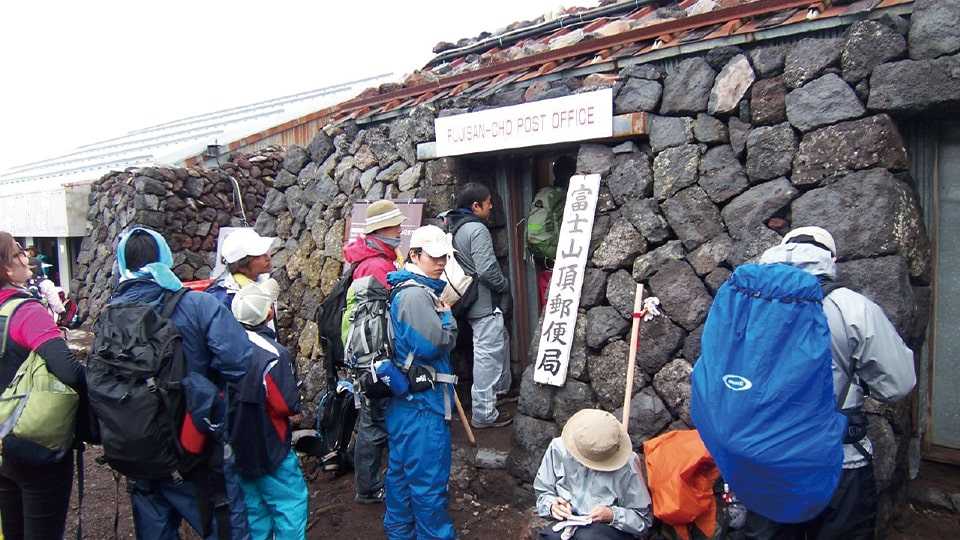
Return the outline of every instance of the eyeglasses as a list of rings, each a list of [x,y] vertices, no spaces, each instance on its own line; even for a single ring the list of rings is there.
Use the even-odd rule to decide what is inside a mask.
[[[20,242],[15,242],[17,250],[16,254],[14,255],[14,259],[18,259],[25,265],[29,266],[29,255],[19,243]]]

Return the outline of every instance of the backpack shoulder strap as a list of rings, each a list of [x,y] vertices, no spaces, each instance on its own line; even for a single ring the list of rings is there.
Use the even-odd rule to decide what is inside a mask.
[[[434,294],[432,290],[428,287],[412,279],[401,283],[391,289],[389,296],[389,301],[392,302],[394,298],[401,290],[409,288],[416,287],[421,288],[426,290],[432,294]]]
[[[24,304],[37,300],[31,297],[24,295],[16,294],[11,298],[4,302],[0,308],[0,359],[4,356],[6,351],[9,335],[9,327],[8,323],[16,311]]]
[[[857,359],[853,357],[849,366],[838,362],[838,366],[843,373],[846,379],[844,386],[837,398],[837,410],[842,410],[855,379],[857,368]],[[847,288],[845,283],[837,281],[827,281],[822,284],[824,295],[823,303],[830,301],[835,305],[842,318],[842,312],[839,308],[839,306],[835,301],[828,299],[829,295],[836,290],[842,288]]]
[[[469,223],[483,223],[483,221],[478,217],[474,215],[468,215],[462,219],[457,222],[449,231],[452,237],[454,238],[459,230],[465,225]]]
[[[173,314],[180,301],[186,294],[190,290],[185,287],[173,293],[168,293],[165,297],[163,309],[160,314],[163,319],[169,319]]]
[[[847,284],[843,281],[831,280],[827,280],[820,283],[823,291],[824,299],[834,291],[841,288],[849,288]]]

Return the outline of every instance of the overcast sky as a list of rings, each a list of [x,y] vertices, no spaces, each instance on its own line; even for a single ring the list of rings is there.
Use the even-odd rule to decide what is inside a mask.
[[[0,158],[0,172],[13,165],[54,156],[82,145],[162,122],[392,71],[397,79],[421,66],[432,57],[431,48],[439,41],[455,41],[558,9],[562,0],[437,0],[410,2],[357,0],[351,1],[152,1],[38,2],[5,2],[0,28]],[[596,6],[595,0],[582,0],[572,5]]]

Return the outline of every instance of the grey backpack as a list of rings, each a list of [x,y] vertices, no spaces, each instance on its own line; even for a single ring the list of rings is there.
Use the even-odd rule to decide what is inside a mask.
[[[359,370],[368,369],[379,360],[392,358],[393,333],[389,315],[389,306],[390,292],[371,275],[353,281],[347,294],[347,311],[349,323],[344,342],[344,362],[348,367]]]

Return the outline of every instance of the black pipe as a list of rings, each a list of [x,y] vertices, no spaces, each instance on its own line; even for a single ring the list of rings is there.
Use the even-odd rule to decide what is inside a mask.
[[[557,19],[534,26],[526,27],[509,32],[500,36],[495,36],[468,46],[446,51],[436,56],[425,65],[423,69],[433,67],[450,59],[470,54],[483,52],[495,46],[502,48],[511,45],[529,37],[546,33],[561,28],[583,26],[599,18],[618,14],[628,11],[632,11],[649,4],[656,4],[659,0],[632,0],[611,5],[596,8],[579,13],[561,16]]]

